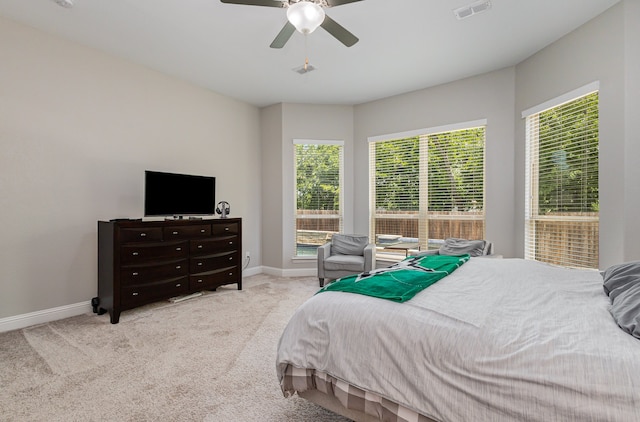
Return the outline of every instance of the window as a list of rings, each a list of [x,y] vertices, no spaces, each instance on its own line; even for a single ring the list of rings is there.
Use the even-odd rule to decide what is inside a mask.
[[[296,209],[295,228],[296,256],[315,256],[317,247],[325,243],[334,233],[342,231],[343,219],[342,201],[343,183],[343,141],[324,141],[294,140],[295,186],[295,197]]]
[[[599,132],[598,125],[598,99],[597,84],[592,84],[522,114],[526,119],[526,144],[525,258],[569,267],[598,269],[599,253],[599,198],[598,165]]]
[[[392,253],[395,243],[418,243],[421,249],[438,248],[446,237],[459,237],[471,239],[484,239],[484,182],[485,120],[442,128],[427,129],[388,137],[370,139],[369,150],[370,174],[370,232],[375,238],[379,248]]]

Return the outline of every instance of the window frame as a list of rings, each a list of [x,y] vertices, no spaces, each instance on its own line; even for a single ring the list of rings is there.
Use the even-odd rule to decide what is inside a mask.
[[[540,210],[540,150],[540,131],[539,122],[540,114],[556,109],[596,93],[599,101],[599,81],[588,84],[526,110],[522,111],[522,117],[525,121],[525,175],[524,258],[568,267],[577,268],[597,269],[599,257],[599,211],[592,213],[597,215],[574,215],[578,212],[567,212],[563,215],[561,211],[544,215]],[[553,224],[561,228],[555,232],[561,235],[566,233],[566,240],[561,243],[569,243],[571,250],[580,249],[580,253],[560,248],[558,241],[553,242],[549,240],[543,243],[551,252],[538,252],[539,244],[538,240],[539,236],[537,227],[544,224],[549,225]],[[585,227],[584,232],[595,231],[595,236],[582,235],[586,240],[581,240],[572,232],[571,225]],[[599,155],[595,164],[589,162],[589,170],[594,166],[599,169]],[[576,242],[586,242],[589,246],[581,246]],[[565,132],[559,135],[560,140],[565,139]],[[600,117],[598,115],[596,124],[599,128]],[[589,225],[596,227],[589,229]],[[586,258],[582,259],[583,254]]]
[[[416,137],[420,139],[419,144],[420,157],[418,166],[420,184],[417,214],[405,214],[399,213],[390,217],[396,219],[408,218],[418,220],[418,241],[421,249],[438,247],[431,244],[429,237],[429,221],[443,220],[444,217],[429,211],[428,172],[427,162],[428,158],[428,137],[432,135],[478,128],[483,128],[482,163],[482,209],[480,214],[475,216],[464,214],[457,216],[448,216],[448,220],[482,220],[482,234],[477,238],[484,238],[486,229],[486,158],[487,118],[478,120],[396,133],[369,137],[369,236],[373,241],[378,241],[377,236],[382,233],[376,233],[376,218],[388,218],[376,210],[376,192],[375,183],[376,173],[375,162],[375,153],[372,149],[377,142],[386,142],[401,141]],[[393,252],[383,247],[377,242],[379,251],[393,259],[400,259],[405,257],[405,251]],[[437,239],[441,241],[445,239]]]
[[[300,254],[298,242],[298,219],[310,220],[315,219],[338,219],[338,233],[342,233],[344,225],[344,166],[345,144],[344,140],[328,140],[306,139],[293,139],[293,201],[294,217],[293,225],[294,227],[293,240],[294,259],[316,259],[317,253]],[[297,175],[298,171],[297,154],[296,150],[298,145],[331,145],[340,147],[339,156],[338,182],[339,196],[338,198],[339,204],[338,214],[329,216],[325,214],[305,214],[302,218],[298,212],[298,188]],[[326,239],[330,238],[327,232]]]

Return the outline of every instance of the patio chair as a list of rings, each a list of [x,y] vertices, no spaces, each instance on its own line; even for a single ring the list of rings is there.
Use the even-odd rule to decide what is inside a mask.
[[[325,280],[333,280],[350,275],[371,271],[375,268],[376,245],[372,243],[369,243],[368,236],[364,235],[334,234],[330,242],[325,243],[317,249],[317,258],[319,285],[323,288]]]

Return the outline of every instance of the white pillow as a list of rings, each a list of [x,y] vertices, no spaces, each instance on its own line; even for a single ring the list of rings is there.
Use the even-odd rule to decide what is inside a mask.
[[[606,269],[603,274],[603,285],[605,293],[609,296],[612,304],[610,311],[613,317],[621,329],[635,337],[640,339],[640,261],[636,261],[612,266]]]

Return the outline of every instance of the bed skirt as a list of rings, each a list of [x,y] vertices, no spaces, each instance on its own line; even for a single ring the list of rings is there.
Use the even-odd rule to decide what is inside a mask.
[[[296,393],[301,397],[306,399],[341,415],[359,422],[383,421],[392,422],[434,422],[436,421],[371,392],[367,392],[323,372],[312,369],[297,368],[291,365],[287,365],[281,383],[281,387],[285,397],[289,397]]]

